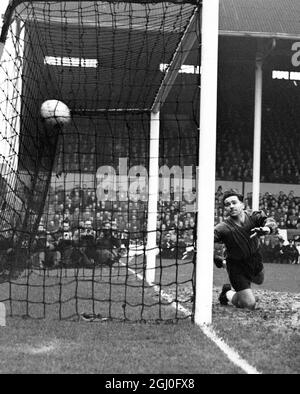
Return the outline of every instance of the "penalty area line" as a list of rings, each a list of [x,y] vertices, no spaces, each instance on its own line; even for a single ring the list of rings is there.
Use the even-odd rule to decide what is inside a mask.
[[[252,366],[244,359],[238,354],[238,352],[225,343],[225,341],[215,332],[211,326],[207,325],[199,325],[199,327],[206,337],[210,339],[226,356],[233,364],[237,366],[241,369],[247,374],[262,374],[256,368]],[[162,290],[159,286],[151,282],[147,282],[149,286],[153,288],[155,292],[159,293],[161,297],[170,302],[170,306],[176,308],[186,315],[186,316],[190,316],[191,311],[183,306],[179,303],[172,301],[171,295]],[[139,274],[131,268],[128,267],[126,263],[121,262],[122,265],[126,266],[128,270],[140,280],[143,281],[144,279],[143,275]],[[129,257],[128,262],[129,262],[136,256],[131,256],[133,257]]]

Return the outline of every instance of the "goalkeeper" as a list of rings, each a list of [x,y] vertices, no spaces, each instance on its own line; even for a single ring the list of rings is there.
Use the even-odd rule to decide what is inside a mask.
[[[259,251],[259,236],[263,235],[274,234],[277,230],[277,226],[275,220],[267,217],[263,211],[253,211],[245,210],[243,202],[243,196],[233,191],[229,191],[224,193],[222,201],[226,218],[223,222],[216,225],[214,231],[214,241],[218,243],[223,243],[226,248],[226,268],[229,276],[230,284],[225,284],[219,297],[219,300],[222,305],[226,305],[230,302],[237,307],[242,308],[255,309],[256,300],[251,289],[251,283],[262,284],[264,280],[264,271],[262,257]],[[223,257],[215,255],[213,260],[218,267],[222,267],[224,263]]]

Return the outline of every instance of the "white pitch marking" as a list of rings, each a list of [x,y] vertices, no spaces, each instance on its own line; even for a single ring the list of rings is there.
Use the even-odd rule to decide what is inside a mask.
[[[49,343],[40,344],[34,345],[28,345],[28,344],[12,346],[4,347],[6,346],[1,346],[0,349],[3,352],[7,351],[12,352],[22,353],[34,355],[37,355],[50,353],[58,350],[59,348],[59,343],[55,342],[51,342]]]
[[[200,328],[206,336],[214,342],[225,354],[229,359],[229,360],[248,374],[261,374],[256,368],[252,366],[238,354],[235,350],[225,343],[223,339],[217,335],[217,333],[213,330],[211,326],[205,325],[201,326],[200,327]]]
[[[55,351],[57,348],[58,347],[54,344],[50,344],[48,345],[37,346],[35,347],[26,346],[23,350],[24,353],[28,353],[34,355],[49,353]]]
[[[248,374],[261,374],[256,368],[252,366],[238,354],[235,350],[225,343],[223,339],[217,335],[217,334],[210,325],[203,325],[199,327],[206,336],[218,346],[221,351],[225,354],[230,361],[241,369]],[[152,282],[148,282],[149,286],[150,286],[165,299],[170,302],[171,300],[171,295],[161,290],[160,286],[156,285]],[[176,308],[186,315],[190,315],[190,310],[189,310],[180,304],[173,301],[170,305],[175,308]],[[143,275],[136,273],[133,269],[129,268],[127,269],[134,274],[137,278],[143,281]],[[125,266],[127,264],[121,263]],[[134,256],[129,259],[131,260]]]

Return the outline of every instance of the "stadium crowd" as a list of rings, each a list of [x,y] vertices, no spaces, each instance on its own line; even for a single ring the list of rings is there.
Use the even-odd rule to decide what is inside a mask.
[[[57,166],[61,167],[63,162],[66,171],[71,172],[81,171],[95,173],[96,167],[108,163],[117,169],[119,157],[127,157],[129,166],[138,165],[144,165],[147,169],[148,161],[149,143],[146,123],[140,124],[131,124],[127,128],[120,122],[113,125],[113,134],[103,135],[87,138],[90,129],[84,126],[80,133],[74,134],[70,133],[66,139],[59,156]],[[274,91],[270,99],[266,98],[263,102],[262,115],[262,123],[261,182],[300,184],[300,152],[297,148],[300,136],[296,122],[297,116],[295,104],[299,99],[284,97]],[[253,153],[253,103],[243,99],[241,103],[229,102],[224,99],[220,104],[218,112],[216,170],[216,180],[252,182]],[[173,118],[162,119],[162,126],[160,132],[160,165],[166,165],[170,167],[174,165],[185,166],[193,165],[197,162],[198,148],[198,129],[197,122],[191,119],[178,116]],[[108,126],[102,125],[101,130]]]
[[[79,228],[83,228],[88,221],[94,230],[101,230],[108,222],[117,234],[122,243],[126,244],[130,242],[142,244],[146,238],[147,205],[145,201],[97,201],[95,190],[75,188],[69,192],[59,191],[53,191],[50,195],[47,216],[43,216],[42,221],[50,232],[56,232],[63,227],[63,223],[67,222],[70,227],[70,231],[74,232]],[[183,201],[177,201],[173,198],[166,202],[161,195],[158,204],[157,227],[157,241],[161,248],[163,257],[182,257],[187,247],[192,246],[194,242],[196,217],[191,205]],[[280,229],[287,229],[300,230],[300,197],[296,197],[292,189],[287,195],[281,191],[276,195],[268,192],[260,196],[260,208],[269,216],[274,217]],[[261,242],[266,261],[298,263],[300,239],[296,236],[286,245],[280,237],[263,237]],[[222,204],[223,189],[220,185],[215,192],[215,225],[224,219],[224,215]],[[250,209],[252,196],[249,192],[244,199],[245,207]],[[291,252],[291,247],[294,251],[293,258]]]
[[[146,237],[147,199],[137,199],[133,201],[98,201],[95,190],[84,187],[67,191],[55,189],[50,193],[47,216],[43,218],[48,231],[57,231],[66,220],[69,224],[71,231],[84,227],[84,223],[88,220],[96,231],[109,222],[112,228],[123,242],[138,242],[143,243]],[[143,165],[147,168],[149,147],[148,124],[141,122],[128,122],[125,126],[123,121],[109,124],[110,133],[106,133],[107,124],[99,125],[100,134],[95,133],[95,138],[87,138],[90,129],[83,127],[77,135],[70,133],[70,144],[66,135],[56,165],[57,174],[62,167],[65,172],[75,173],[79,171],[94,173],[99,166],[110,163],[118,171],[119,158],[128,158],[128,166]],[[270,90],[269,97],[263,97],[262,122],[261,182],[282,183],[298,184],[300,180],[300,154],[297,142],[299,137],[295,121],[295,97],[283,96]],[[246,91],[243,101],[234,96],[230,100],[221,98],[218,114],[216,169],[216,180],[247,182],[252,181],[253,139],[253,102],[247,103]],[[168,201],[161,193],[158,204],[157,229],[157,242],[161,245],[162,255],[169,256],[181,256],[186,248],[194,244],[196,218],[193,204],[186,198],[177,202],[174,191]],[[162,118],[162,125],[160,133],[160,166],[165,165],[170,168],[174,165],[185,166],[194,166],[197,161],[198,124],[192,119],[177,115],[172,118]],[[261,194],[259,208],[276,220],[279,229],[300,230],[300,199],[292,190],[286,194],[282,191],[277,194],[267,193]],[[278,237],[262,238],[261,242],[266,261],[287,262],[298,263],[299,243],[296,235],[291,240],[284,242]],[[219,185],[215,195],[215,225],[224,219],[222,203],[223,189]],[[250,209],[252,196],[249,192],[244,199],[245,207]],[[291,248],[295,251],[292,258]]]

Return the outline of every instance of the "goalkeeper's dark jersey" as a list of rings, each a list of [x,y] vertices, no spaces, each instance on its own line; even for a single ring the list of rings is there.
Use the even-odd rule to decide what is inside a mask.
[[[259,237],[250,238],[251,230],[256,227],[261,227],[268,226],[273,234],[278,226],[273,218],[268,218],[263,211],[245,211],[245,222],[241,225],[236,224],[234,220],[230,217],[226,219],[221,223],[215,226],[214,235],[214,242],[221,242],[225,244],[226,248],[227,259],[238,260],[244,260],[248,258],[259,251]]]

